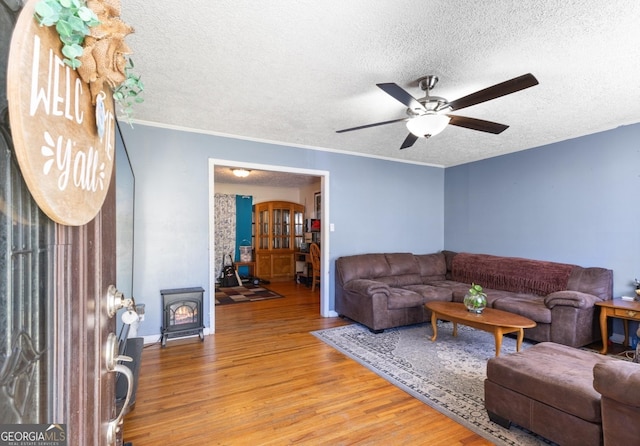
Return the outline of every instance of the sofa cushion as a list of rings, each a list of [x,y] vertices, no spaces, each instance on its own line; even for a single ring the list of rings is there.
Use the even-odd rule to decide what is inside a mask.
[[[540,402],[588,421],[597,423],[601,421],[600,394],[593,388],[593,367],[600,362],[621,360],[562,345],[548,342],[543,342],[522,351],[490,359],[487,364],[487,379],[493,382]]]
[[[435,281],[431,281],[428,283],[429,285],[443,288],[450,290],[452,293],[452,301],[458,302],[462,302],[470,287],[470,285],[465,283],[457,282],[449,280],[437,280]]]
[[[492,303],[493,308],[494,308],[513,313],[529,318],[538,323],[544,323],[549,324],[552,320],[551,310],[545,305],[543,297],[533,295],[519,294],[511,294],[508,298],[498,299]]]
[[[441,251],[441,252],[444,256],[447,270],[446,277],[447,280],[451,280],[452,271],[453,267],[453,260],[458,253],[453,251],[445,250]]]
[[[419,275],[419,269],[414,255],[410,253],[390,253],[385,255],[386,259],[390,269],[390,275],[410,275],[412,274]]]
[[[437,253],[431,254],[414,255],[419,269],[419,273],[424,283],[435,280],[445,280],[447,271],[446,259],[443,253]]]
[[[443,301],[450,302],[452,299],[452,291],[449,289],[427,285],[411,285],[403,287],[404,288],[417,293],[423,297],[423,303],[434,301]]]
[[[404,287],[407,285],[421,284],[421,277],[417,274],[397,274],[399,275],[379,277],[374,280],[376,280],[384,283],[392,287]]]
[[[508,291],[484,288],[484,291],[487,295],[487,303],[489,307],[495,307],[495,302],[501,299],[511,299],[515,294],[515,293]]]
[[[423,303],[423,297],[419,294],[410,290],[399,288],[390,288],[391,293],[388,297],[387,304],[387,309],[401,309],[411,307],[421,306]]]
[[[341,257],[336,261],[337,265],[337,269],[340,273],[341,284],[345,284],[354,279],[372,279],[383,276],[390,276],[391,270],[384,254],[363,254]]]

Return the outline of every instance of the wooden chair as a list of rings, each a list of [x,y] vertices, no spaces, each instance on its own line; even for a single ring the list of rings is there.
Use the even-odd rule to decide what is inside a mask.
[[[316,281],[320,285],[321,276],[320,275],[320,263],[321,265],[320,256],[320,247],[315,243],[310,244],[310,253],[313,273],[312,271],[312,292],[315,291]]]

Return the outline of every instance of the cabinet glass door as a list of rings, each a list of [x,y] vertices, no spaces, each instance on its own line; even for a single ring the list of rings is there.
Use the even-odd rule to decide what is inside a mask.
[[[296,250],[300,250],[303,241],[304,235],[304,229],[303,212],[295,211],[294,214],[294,225],[295,247]]]
[[[289,249],[290,245],[290,210],[286,209],[273,209],[273,229],[272,234],[273,242],[272,249]]]
[[[259,239],[258,241],[258,245],[260,249],[269,249],[269,214],[268,210],[262,210],[259,214],[259,218],[258,235]]]
[[[291,222],[290,214],[290,210],[282,210],[283,215],[282,238],[282,249],[290,249]]]
[[[273,209],[273,221],[272,230],[273,244],[272,249],[281,249],[282,220],[282,209]]]

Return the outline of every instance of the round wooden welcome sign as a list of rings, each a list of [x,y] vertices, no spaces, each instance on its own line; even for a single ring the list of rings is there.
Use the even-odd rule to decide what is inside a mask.
[[[15,27],[10,49],[7,78],[10,121],[16,156],[27,186],[40,208],[53,220],[61,224],[76,226],[86,224],[94,218],[101,208],[108,190],[114,163],[115,120],[112,93],[108,87],[98,95],[96,105],[92,104],[92,96],[88,86],[74,70],[64,64],[59,37],[54,27],[40,27],[34,17],[35,0],[29,0],[24,7]]]

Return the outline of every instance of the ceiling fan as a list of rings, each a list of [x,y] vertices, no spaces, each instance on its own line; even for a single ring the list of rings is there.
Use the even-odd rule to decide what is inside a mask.
[[[498,134],[507,129],[507,125],[474,118],[447,114],[450,112],[491,100],[537,85],[538,81],[532,74],[528,73],[481,90],[450,102],[444,98],[429,95],[430,90],[434,88],[438,81],[438,77],[430,75],[418,79],[419,86],[425,93],[425,97],[420,99],[415,98],[395,83],[381,83],[376,85],[395,99],[408,107],[406,112],[408,117],[386,121],[339,130],[335,133],[340,133],[405,121],[407,127],[410,132],[399,149],[411,147],[419,137],[429,138],[442,131],[448,124],[489,133]]]

